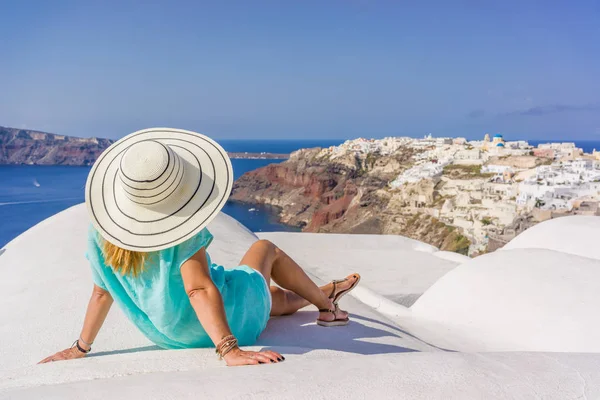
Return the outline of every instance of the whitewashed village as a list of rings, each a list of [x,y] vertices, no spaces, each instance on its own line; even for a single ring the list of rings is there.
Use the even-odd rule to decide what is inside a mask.
[[[469,255],[478,255],[501,247],[524,230],[535,224],[549,219],[567,215],[600,215],[600,151],[595,150],[589,155],[572,143],[550,143],[533,146],[526,141],[505,141],[501,134],[485,135],[481,141],[469,141],[464,138],[436,138],[429,135],[421,139],[404,137],[377,139],[360,138],[347,141],[341,145],[323,149],[319,155],[334,160],[352,153],[361,158],[392,155],[402,147],[409,147],[415,149],[412,166],[400,172],[396,178],[388,183],[388,191],[401,193],[408,200],[401,205],[415,213],[425,213],[461,230],[470,241]]]

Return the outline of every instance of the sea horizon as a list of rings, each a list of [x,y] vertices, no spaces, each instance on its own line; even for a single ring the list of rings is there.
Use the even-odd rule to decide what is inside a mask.
[[[41,221],[67,208],[84,201],[83,189],[89,166],[25,165],[0,165],[0,219],[2,223],[0,230],[0,248],[20,234]],[[326,147],[342,144],[346,140],[326,139],[317,140],[313,139],[292,140],[288,139],[249,140],[243,139],[231,139],[217,141],[229,152],[254,152],[287,153],[303,148],[312,147]],[[293,231],[298,229],[279,223],[274,209],[263,206],[255,206],[229,201],[222,211],[235,218],[254,232],[279,231]],[[233,159],[235,180],[244,173],[272,163],[278,163],[285,160],[261,159]],[[541,143],[573,142],[588,154],[595,148],[600,150],[600,140],[591,140],[581,141],[570,139],[563,140],[530,140],[529,143],[536,146]],[[35,186],[34,180],[41,186]]]
[[[324,148],[341,144],[348,140],[353,140],[359,138],[372,139],[379,140],[385,137],[363,135],[344,139],[327,138],[323,139],[264,139],[260,138],[238,139],[214,139],[227,151],[233,153],[247,152],[250,153],[259,153],[288,154],[299,149],[319,147]],[[593,149],[600,150],[600,138],[594,139],[528,139],[505,137],[505,141],[526,141],[531,145],[536,147],[540,144],[549,143],[575,143],[577,147],[582,148],[585,153],[592,153]],[[479,138],[465,137],[468,141],[477,140],[483,140],[483,135]],[[408,137],[418,139],[424,136],[399,136],[391,136],[392,137]],[[436,135],[432,137],[447,137],[456,138],[464,136],[450,136]]]

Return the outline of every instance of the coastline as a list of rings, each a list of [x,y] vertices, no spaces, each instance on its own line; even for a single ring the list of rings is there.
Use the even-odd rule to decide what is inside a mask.
[[[275,206],[279,223],[298,228],[305,232],[371,234],[397,234],[423,241],[444,250],[475,256],[493,251],[528,228],[545,220],[570,215],[600,215],[600,156],[598,152],[591,154],[573,142],[531,144],[525,141],[506,141],[498,134],[492,139],[487,134],[483,141],[468,141],[463,138],[415,138],[354,139],[335,147],[306,149],[292,153],[287,161],[248,172],[235,181],[231,199],[246,204],[269,204]],[[594,141],[587,141],[587,145],[598,147]]]
[[[229,203],[240,210],[232,210],[238,219],[251,223],[253,231],[260,231],[263,226],[258,214],[248,209],[265,207],[263,220],[277,223],[265,223],[264,228],[269,231],[280,229],[308,232],[333,232],[406,234],[407,230],[419,232],[418,240],[431,240],[436,246],[445,247],[446,251],[456,247],[465,248],[467,242],[459,236],[445,244],[441,238],[449,236],[453,229],[463,230],[473,224],[473,216],[459,216],[459,222],[455,223],[456,216],[447,217],[447,209],[442,206],[449,200],[447,206],[457,207],[448,188],[442,189],[443,194],[430,196],[431,190],[439,192],[435,185],[430,188],[410,183],[406,189],[393,191],[386,187],[385,182],[392,182],[407,163],[394,164],[393,160],[379,160],[387,162],[392,161],[389,165],[367,165],[367,163],[379,162],[373,155],[369,155],[356,169],[323,164],[321,172],[299,169],[286,171],[276,165],[282,162],[281,167],[287,164],[286,160],[295,154],[293,149],[311,145],[313,150],[319,149],[326,152],[331,148],[326,142],[290,141],[268,141],[224,140],[222,144],[228,151],[229,157],[244,166],[234,168],[236,183],[245,172],[255,171],[273,163],[269,168],[285,172],[285,179],[277,172],[264,181],[262,185],[249,191],[247,199],[231,198]],[[434,207],[421,216],[423,209],[405,210],[399,214],[397,220],[388,221],[390,214],[385,205],[393,196],[395,207],[404,207],[407,200],[414,207],[421,200],[397,196],[402,191],[408,194],[414,191],[416,195],[425,195],[428,200],[432,200]],[[368,178],[373,167],[381,171],[373,175],[378,180],[366,179],[365,186],[348,184],[330,188],[327,179],[322,179],[328,174],[334,174],[336,182],[340,183],[351,176],[345,174],[358,174]],[[481,178],[488,175],[482,173],[477,176],[467,168],[460,168],[455,175],[444,175],[443,180],[457,189],[470,179]],[[6,163],[0,165],[6,177],[13,174],[9,168],[14,167],[91,167],[86,165],[35,163]],[[504,233],[508,220],[498,224],[499,231],[489,233],[490,241],[494,242],[493,249],[500,247],[511,238]],[[591,140],[574,142],[576,146],[581,146],[586,153],[600,146],[600,142]],[[313,199],[321,198],[322,205],[296,200],[303,188],[308,191],[307,196]],[[371,219],[365,213],[352,212],[347,215],[348,208],[353,208],[359,203],[358,211],[372,208]],[[263,196],[257,195],[267,188],[275,188],[282,183],[281,179],[288,181],[281,188]],[[494,221],[494,214],[482,216],[484,226]],[[40,193],[38,188],[31,192],[26,192],[26,201]],[[358,202],[359,191],[372,193]],[[554,143],[563,141],[546,141],[536,140],[529,144]],[[376,192],[383,193],[385,191],[387,197],[379,199]],[[352,222],[364,219],[358,227],[352,226]],[[501,167],[502,157],[498,157],[496,169]],[[40,180],[42,187],[55,189]],[[61,179],[69,180],[65,169]],[[348,158],[346,166],[352,167],[353,161]],[[487,229],[476,225],[477,232]],[[309,158],[305,160],[309,167],[313,161]],[[431,227],[430,233],[425,232],[425,226]],[[427,145],[431,145],[436,138],[431,138]],[[26,179],[40,178],[34,174]],[[329,187],[319,197],[322,188]],[[471,253],[482,254],[481,249]],[[31,182],[24,182],[22,189]],[[474,237],[476,242],[482,238]],[[506,219],[507,215],[498,215]],[[344,169],[344,174],[337,174]],[[8,199],[5,201],[21,201]],[[249,207],[241,207],[242,203]],[[430,214],[432,218],[424,218]],[[469,238],[474,235],[470,231]],[[474,202],[482,201],[476,198]],[[531,224],[531,220],[524,223]]]
[[[288,229],[282,231],[293,232],[302,232],[303,226],[300,224],[291,224],[286,222],[282,219],[283,209],[282,207],[266,203],[253,202],[234,199],[230,197],[226,202],[229,204],[247,207],[261,213],[265,213],[268,222],[279,225]]]

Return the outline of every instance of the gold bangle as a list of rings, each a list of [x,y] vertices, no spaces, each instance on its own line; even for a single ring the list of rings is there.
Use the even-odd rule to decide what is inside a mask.
[[[221,353],[222,349],[228,346],[236,340],[235,338],[219,343],[218,347],[216,347],[215,351],[217,354]]]
[[[216,344],[216,349],[219,349],[226,341],[231,340],[236,338],[232,335],[226,335],[228,336],[224,336],[219,343]]]
[[[237,340],[233,345],[226,349],[221,353],[221,359],[226,356],[229,352],[238,347],[237,344]]]
[[[219,360],[222,360],[225,355],[238,346],[238,340],[234,338],[230,340],[229,340],[224,343],[220,344],[220,346],[215,350],[218,355]]]
[[[228,341],[219,347],[218,352],[219,354],[223,354],[224,350],[227,349],[233,345],[237,344],[237,340],[235,339]]]

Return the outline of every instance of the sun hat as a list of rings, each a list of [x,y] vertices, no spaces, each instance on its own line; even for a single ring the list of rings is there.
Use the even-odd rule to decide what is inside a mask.
[[[88,176],[85,191],[85,201],[92,224],[104,239],[124,249],[145,252],[156,251],[175,246],[194,236],[210,223],[226,203],[233,185],[233,172],[230,159],[224,149],[210,138],[195,132],[169,128],[151,128],[138,131],[122,138],[105,150],[94,164]]]

